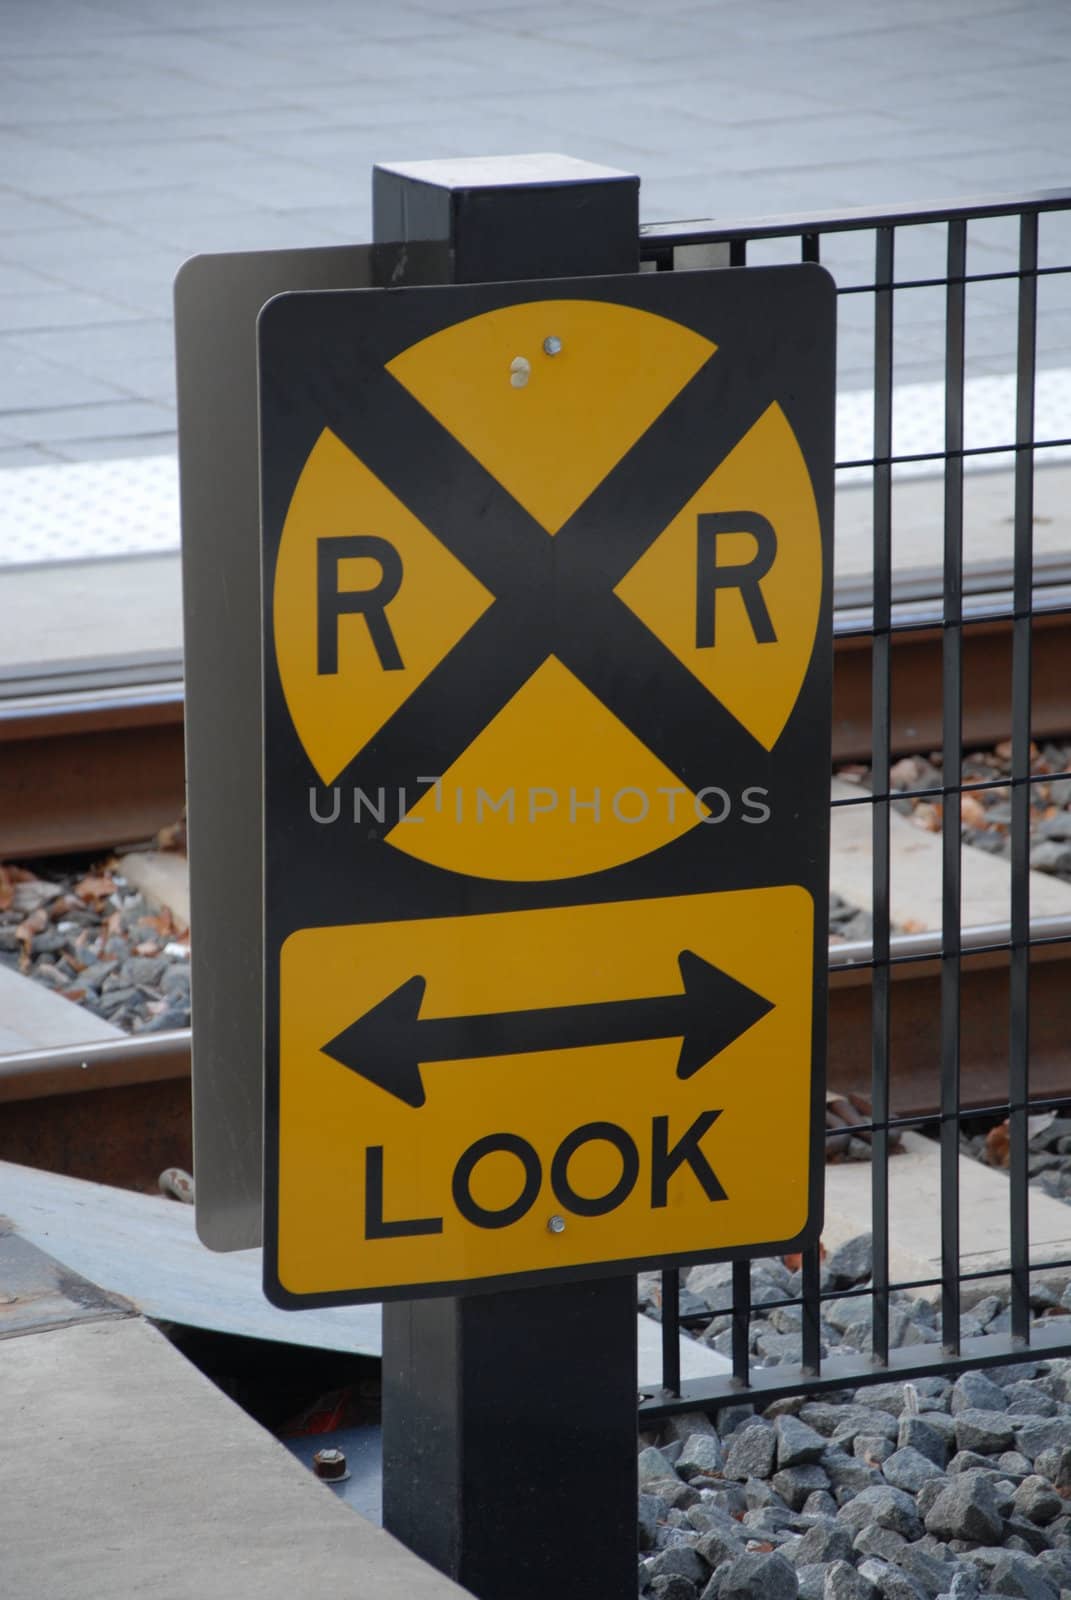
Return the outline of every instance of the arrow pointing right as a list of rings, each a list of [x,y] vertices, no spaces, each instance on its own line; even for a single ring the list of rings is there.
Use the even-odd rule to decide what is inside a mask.
[[[437,1061],[454,1061],[675,1037],[682,1038],[676,1076],[690,1078],[772,1010],[774,1004],[691,951],[682,950],[677,958],[684,992],[665,996],[446,1018],[420,1017],[427,980],[416,974],[322,1047],[323,1053],[412,1107],[421,1107],[427,1100],[420,1065]]]

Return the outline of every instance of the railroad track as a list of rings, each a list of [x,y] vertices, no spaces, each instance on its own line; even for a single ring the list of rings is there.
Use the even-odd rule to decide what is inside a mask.
[[[60,671],[22,684],[0,703],[0,766],[4,773],[0,861],[90,851],[150,838],[180,815],[184,800],[182,689],[175,662],[154,662],[150,682],[140,681],[136,664],[113,665],[90,680]],[[0,1157],[133,1187],[149,1187],[163,1167],[192,1162],[189,1105],[190,1034],[184,1030],[56,1051],[37,1051],[0,1057]],[[923,1115],[937,1105],[940,1052],[941,936],[906,933],[892,938],[890,1028],[892,1115]],[[931,576],[922,575],[897,593],[891,646],[894,755],[928,751],[941,746],[939,686],[944,632]],[[1007,1098],[1009,986],[1008,929],[995,926],[966,932],[962,962],[962,1056],[971,1066],[962,1094],[966,1109],[998,1104]],[[981,572],[968,585],[963,653],[964,748],[996,743],[1011,725],[1011,624],[1002,574]],[[1031,960],[1031,1095],[1040,1100],[1063,1091],[1067,1080],[1066,998],[1071,978],[1071,921],[1055,918],[1034,924]],[[855,942],[830,949],[829,1083],[844,1092],[870,1093],[871,1026],[871,947]],[[836,620],[833,739],[835,763],[870,757],[872,624],[865,593],[842,593]],[[1071,734],[1066,662],[1071,656],[1071,574],[1054,565],[1035,594],[1033,633],[1033,732],[1036,739]]]
[[[89,1045],[0,1056],[0,1158],[132,1188],[152,1188],[164,1167],[192,1165],[189,1083],[191,1038],[189,1029],[152,1035],[135,1035]],[[937,1105],[940,1055],[941,972],[940,935],[927,933],[893,936],[890,1016],[891,1116],[908,1118],[931,1113]],[[960,1095],[965,1113],[999,1105],[1008,1098],[1009,959],[1007,927],[995,926],[965,930],[961,965],[962,1056],[971,1066]],[[1067,996],[1071,975],[1071,918],[1048,918],[1034,923],[1031,965],[1031,1100],[1038,1103],[1066,1092],[1068,1076]],[[871,946],[861,941],[830,947],[829,1083],[839,1091],[870,1095],[871,1022]]]
[[[0,768],[3,772],[3,809],[0,815],[0,861],[100,849],[152,837],[181,813],[184,804],[183,705],[180,663],[154,663],[155,681],[138,682],[136,665],[79,678],[61,673],[0,687]],[[941,742],[939,686],[944,629],[932,599],[907,593],[896,603],[892,644],[892,754],[936,750]],[[998,575],[977,575],[965,610],[972,620],[963,637],[963,737],[966,748],[998,742],[1011,724],[1011,621],[995,613],[1009,605]],[[833,711],[833,762],[868,759],[871,749],[871,619],[862,593],[845,595],[836,617]],[[1071,700],[1067,690],[1066,663],[1071,657],[1071,584],[1059,581],[1040,589],[1033,629],[1033,737],[1056,737],[1071,732]]]

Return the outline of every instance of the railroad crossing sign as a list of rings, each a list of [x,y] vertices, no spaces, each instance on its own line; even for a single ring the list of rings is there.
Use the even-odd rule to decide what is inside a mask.
[[[267,1008],[266,1288],[276,1303],[294,1306],[489,1287],[800,1244],[818,1225],[829,766],[833,291],[826,273],[810,266],[469,287],[283,295],[260,318],[264,565]]]

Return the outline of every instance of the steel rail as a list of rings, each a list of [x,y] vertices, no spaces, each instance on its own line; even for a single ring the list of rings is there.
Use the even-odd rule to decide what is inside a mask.
[[[137,1034],[60,1049],[39,1049],[0,1056],[0,1105],[47,1101],[77,1095],[84,1106],[104,1092],[143,1086],[184,1084],[190,1077],[191,1032],[185,1029],[156,1034]],[[893,1117],[925,1116],[936,1109],[942,951],[940,930],[895,935],[890,939],[892,1093],[890,1110]],[[1008,980],[1013,946],[1008,923],[964,927],[961,943],[964,997],[964,1058],[970,1065],[965,1110],[1004,1104],[1008,1044],[997,1022],[1006,1013]],[[1031,922],[1029,946],[1034,1016],[1030,1103],[1062,1097],[1067,1088],[1066,996],[1071,972],[1071,917],[1046,917]],[[874,957],[869,941],[853,941],[829,947],[830,1011],[828,1082],[840,1092],[869,1093],[870,989]],[[0,1134],[0,1151],[10,1159],[11,1138]]]
[[[182,683],[168,678],[159,682],[73,687],[37,694],[0,692],[0,861],[102,849],[147,839],[178,818],[185,802]],[[921,593],[916,579],[894,605],[891,624],[891,751],[895,755],[941,748],[941,705],[934,700],[933,685],[940,681],[944,631],[942,614]],[[964,608],[963,667],[963,742],[967,750],[1000,741],[1011,727],[1011,669],[1014,626],[1001,586],[1006,576],[996,569],[985,572]],[[833,761],[869,760],[871,748],[871,670],[873,623],[862,581],[850,587],[835,620]],[[1066,662],[1071,651],[1071,591],[1062,565],[1051,574],[1061,580],[1037,590],[1033,623],[1032,729],[1035,740],[1071,734],[1071,701],[1066,688]]]

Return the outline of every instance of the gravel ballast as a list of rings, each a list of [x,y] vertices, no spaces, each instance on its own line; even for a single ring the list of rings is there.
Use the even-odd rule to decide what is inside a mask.
[[[1025,1357],[1009,1366],[779,1399],[761,1415],[739,1402],[711,1414],[678,1414],[642,1437],[639,1594],[681,1600],[975,1600],[984,1595],[1017,1596],[1022,1600],[1071,1600],[1071,1359]],[[871,1251],[865,1235],[836,1251],[823,1265],[823,1290],[843,1296],[823,1302],[822,1345],[834,1354],[869,1352]],[[752,1358],[757,1366],[799,1361],[798,1308],[762,1306],[800,1292],[798,1277],[779,1261],[752,1262]],[[725,1267],[692,1268],[683,1291],[693,1335],[722,1347],[732,1295]],[[901,1344],[940,1342],[938,1319],[929,1302],[893,1295]],[[967,1332],[1008,1328],[1007,1298],[995,1293],[963,1311]],[[1038,1284],[1034,1309],[1047,1323],[1068,1315],[1058,1298]],[[657,1304],[641,1279],[640,1300],[657,1316]]]
[[[122,878],[121,859],[72,871],[62,862],[51,862],[40,869],[0,865],[0,963],[40,983],[127,1032],[157,1032],[188,1027],[190,1012],[189,934],[177,927],[169,911],[155,909]]]

